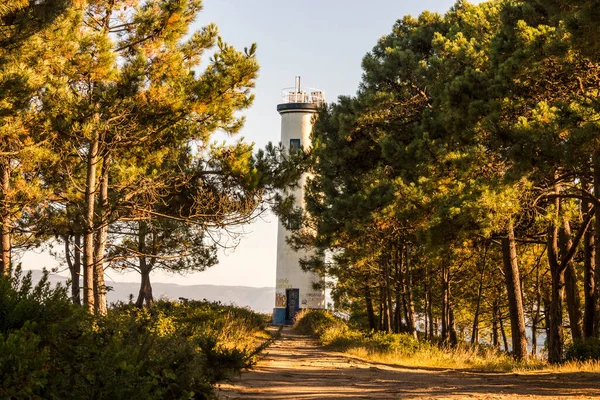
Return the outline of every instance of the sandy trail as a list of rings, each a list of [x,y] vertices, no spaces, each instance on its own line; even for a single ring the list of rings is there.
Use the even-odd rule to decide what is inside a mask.
[[[243,374],[231,383],[220,385],[218,393],[219,399],[376,399],[541,399],[579,399],[600,398],[600,374],[593,373],[529,374],[523,375],[513,374],[461,372],[446,370],[416,369],[353,359],[340,353],[327,351],[320,347],[315,340],[294,334],[287,329],[282,332],[281,338],[268,349],[268,355],[252,370]]]

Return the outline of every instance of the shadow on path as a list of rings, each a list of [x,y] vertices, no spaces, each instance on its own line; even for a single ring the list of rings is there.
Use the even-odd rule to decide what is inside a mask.
[[[482,399],[544,398],[549,399],[586,399],[600,397],[600,374],[593,373],[528,374],[524,375],[512,374],[461,372],[405,368],[393,365],[367,362],[325,350],[312,339],[294,334],[288,329],[282,332],[280,339],[269,348],[267,356],[251,371],[243,373],[241,377],[230,384],[222,384],[219,389],[219,399],[396,399],[400,398],[413,399],[420,398],[453,399],[473,398]]]

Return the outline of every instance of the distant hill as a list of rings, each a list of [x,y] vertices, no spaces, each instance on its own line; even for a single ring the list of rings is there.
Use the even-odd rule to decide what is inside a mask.
[[[176,300],[181,297],[183,298],[199,300],[205,299],[211,301],[219,301],[225,304],[233,304],[244,307],[248,307],[254,311],[266,313],[271,313],[274,305],[275,293],[275,289],[271,287],[264,287],[260,288],[241,286],[199,285],[179,285],[177,284],[156,282],[152,284],[154,299],[165,298]],[[108,293],[108,300],[110,304],[119,301],[128,302],[131,294],[136,300],[139,289],[139,283],[131,282],[118,282],[107,285],[113,288]],[[49,274],[49,281],[54,285],[59,282],[64,284],[69,278],[59,274]],[[32,270],[33,276],[33,281],[36,282],[41,278],[42,271],[38,270]]]

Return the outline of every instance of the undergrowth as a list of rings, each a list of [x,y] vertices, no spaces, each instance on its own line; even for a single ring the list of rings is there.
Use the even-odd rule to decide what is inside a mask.
[[[600,372],[600,362],[591,359],[584,361],[574,359],[559,365],[549,365],[545,360],[531,359],[524,361],[516,361],[511,355],[490,346],[482,345],[473,345],[462,343],[454,347],[443,346],[438,344],[416,339],[411,335],[403,333],[397,334],[381,332],[366,333],[351,328],[342,320],[323,310],[317,311],[306,311],[299,314],[294,326],[297,332],[317,337],[322,344],[330,349],[343,352],[356,357],[372,361],[414,367],[469,370],[487,372],[515,372],[522,373],[546,371],[551,372]],[[590,354],[589,349],[597,344],[591,343],[586,346],[580,345],[579,353]]]
[[[268,342],[263,335],[264,318],[246,309],[208,302],[190,301],[175,302],[161,301],[149,310],[123,305],[110,309],[107,316],[97,318],[87,313],[80,307],[72,305],[65,287],[50,288],[46,275],[39,284],[33,286],[30,275],[22,276],[17,270],[13,278],[0,277],[0,398],[23,399],[76,399],[87,398],[116,400],[123,399],[212,399],[214,385],[253,365]]]

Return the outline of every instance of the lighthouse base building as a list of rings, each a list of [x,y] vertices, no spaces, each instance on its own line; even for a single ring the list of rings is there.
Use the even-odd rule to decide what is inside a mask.
[[[292,324],[296,313],[302,309],[325,309],[325,289],[314,289],[314,283],[322,283],[322,278],[317,274],[303,271],[300,266],[300,259],[310,257],[310,253],[306,251],[295,251],[288,244],[286,239],[290,232],[280,221],[278,226],[277,247],[276,282],[275,308],[273,314],[273,323],[277,325]],[[282,102],[276,107],[281,116],[281,140],[284,147],[290,149],[310,148],[311,144],[310,137],[312,129],[313,118],[319,107],[324,101],[323,92],[316,89],[300,88],[300,78],[296,76],[296,87],[283,89]],[[291,193],[294,197],[296,206],[304,208],[304,187],[308,175],[304,174],[300,179],[299,185]]]

